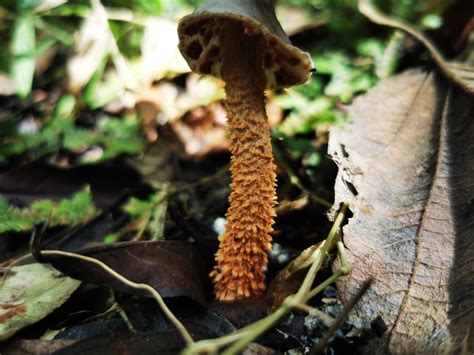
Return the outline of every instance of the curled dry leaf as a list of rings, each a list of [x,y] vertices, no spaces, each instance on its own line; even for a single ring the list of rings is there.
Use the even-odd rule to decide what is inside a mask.
[[[474,98],[435,73],[418,70],[411,70],[381,83],[369,93],[356,100],[351,111],[353,122],[345,127],[337,127],[332,130],[329,145],[329,152],[340,168],[337,179],[335,206],[347,200],[354,214],[343,231],[351,273],[338,281],[340,296],[345,303],[355,294],[363,280],[373,276],[374,284],[356,307],[358,314],[370,322],[381,316],[388,329],[380,339],[372,340],[371,349],[379,353],[423,353],[445,351],[474,351],[474,188]]]
[[[170,297],[185,296],[190,297],[201,303],[205,302],[204,291],[204,286],[206,278],[206,272],[205,267],[194,245],[186,242],[176,241],[166,241],[162,242],[127,242],[94,246],[80,250],[76,253],[97,259],[105,264],[126,278],[136,283],[141,283],[149,285],[159,292],[162,297]],[[68,275],[80,280],[109,287],[117,290],[134,294],[149,296],[148,292],[130,287],[114,277],[96,265],[84,260],[65,256],[49,255],[44,257],[47,261],[52,263],[54,267]]]

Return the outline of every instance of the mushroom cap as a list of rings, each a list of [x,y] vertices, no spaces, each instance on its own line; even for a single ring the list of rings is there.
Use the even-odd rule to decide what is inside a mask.
[[[203,74],[209,74],[222,79],[222,72],[223,58],[222,51],[224,47],[220,42],[220,35],[224,23],[232,21],[241,23],[244,31],[248,36],[262,34],[263,40],[262,50],[263,54],[262,68],[266,79],[265,89],[277,89],[305,83],[310,77],[313,65],[310,55],[293,46],[281,26],[276,17],[272,0],[207,0],[192,14],[184,17],[180,20],[178,28],[179,42],[179,49],[189,65],[192,71]]]

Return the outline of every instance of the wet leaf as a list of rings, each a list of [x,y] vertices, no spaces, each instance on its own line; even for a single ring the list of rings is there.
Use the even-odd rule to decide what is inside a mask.
[[[207,277],[204,265],[194,245],[186,242],[176,241],[166,241],[162,242],[127,242],[102,245],[81,249],[78,253],[100,260],[108,266],[126,278],[134,282],[147,284],[156,289],[162,297],[170,297],[185,296],[190,297],[201,303],[205,302],[204,293],[205,281]],[[77,279],[95,284],[109,287],[117,290],[134,294],[149,296],[147,292],[134,289],[118,280],[96,265],[86,261],[63,256],[47,256],[46,260],[52,263],[56,268]]]
[[[359,315],[369,321],[374,321],[379,315],[388,328],[381,340],[373,340],[372,348],[397,353],[405,352],[454,351],[462,345],[467,352],[474,351],[474,275],[473,271],[474,249],[472,238],[474,234],[474,169],[474,98],[435,73],[418,70],[411,70],[383,82],[366,95],[355,101],[352,110],[352,124],[332,130],[329,151],[339,168],[336,186],[335,207],[342,201],[347,201],[354,215],[344,229],[344,240],[352,272],[337,283],[343,301],[347,302],[356,292],[363,280],[373,275],[375,282],[356,307]]]
[[[35,264],[26,265],[13,268],[0,290],[0,342],[10,337],[19,330],[40,320],[64,303],[69,297],[80,285],[80,281],[64,276],[58,271],[47,265],[35,263]]]

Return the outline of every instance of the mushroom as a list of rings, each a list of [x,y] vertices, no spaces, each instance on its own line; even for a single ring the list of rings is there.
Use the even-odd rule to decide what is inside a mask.
[[[225,81],[226,99],[224,103],[228,120],[231,157],[232,192],[229,198],[230,206],[226,215],[227,219],[226,230],[219,238],[220,244],[216,257],[217,264],[211,274],[214,282],[216,298],[220,300],[232,300],[261,295],[265,288],[265,270],[268,258],[267,254],[271,247],[271,234],[275,215],[274,208],[276,201],[275,181],[276,177],[273,159],[269,126],[265,109],[265,90],[283,88],[303,83],[310,78],[313,65],[309,55],[292,46],[275,15],[273,0],[207,0],[192,14],[181,19],[178,29],[180,51],[194,72],[213,75]]]

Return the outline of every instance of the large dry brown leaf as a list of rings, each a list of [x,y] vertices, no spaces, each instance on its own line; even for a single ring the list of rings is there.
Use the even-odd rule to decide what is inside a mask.
[[[393,352],[424,353],[430,351],[456,350],[474,351],[474,99],[433,72],[411,70],[385,81],[355,102],[352,109],[353,123],[333,130],[330,141],[330,154],[339,166],[336,188],[336,205],[347,200],[354,215],[344,229],[344,240],[352,270],[350,275],[341,279],[338,286],[342,299],[347,302],[357,291],[361,283],[370,276],[374,276],[375,283],[357,306],[358,314],[370,322],[380,315],[387,326],[387,331],[381,339],[372,342],[371,349],[379,353]]]
[[[205,266],[194,245],[185,241],[171,241],[155,242],[123,242],[111,244],[101,244],[80,249],[77,253],[99,260],[124,277],[136,283],[141,283],[149,285],[159,292],[162,297],[174,297],[183,296],[190,297],[201,303],[205,303],[205,287],[206,277]],[[149,292],[131,287],[97,265],[87,261],[68,256],[48,255],[43,255],[42,259],[50,263],[57,269],[69,276],[79,280],[109,287],[116,290],[133,294],[149,296]]]

